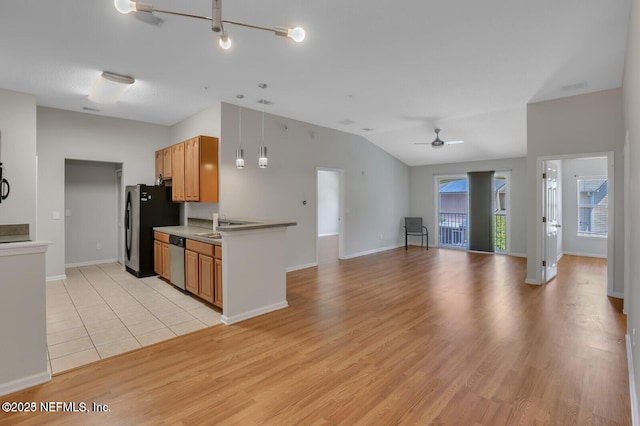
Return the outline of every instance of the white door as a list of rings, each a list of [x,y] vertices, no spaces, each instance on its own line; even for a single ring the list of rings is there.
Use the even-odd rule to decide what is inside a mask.
[[[557,272],[558,246],[558,229],[562,225],[558,224],[559,216],[558,171],[558,165],[556,160],[548,160],[543,162],[543,168],[544,172],[543,177],[543,207],[544,249],[543,282],[548,282],[556,276]]]

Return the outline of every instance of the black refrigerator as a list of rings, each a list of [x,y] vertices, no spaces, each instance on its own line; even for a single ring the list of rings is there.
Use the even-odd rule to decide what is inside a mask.
[[[154,268],[154,234],[153,227],[160,226],[171,226],[180,224],[180,204],[172,203],[171,188],[163,186],[149,186],[141,184],[126,187],[125,204],[125,266],[127,271],[139,278],[155,275]]]

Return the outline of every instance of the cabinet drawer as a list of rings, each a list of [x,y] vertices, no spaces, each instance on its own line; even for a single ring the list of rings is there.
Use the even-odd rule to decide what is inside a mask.
[[[222,246],[216,245],[214,245],[214,256],[215,258],[222,259]]]
[[[186,242],[186,249],[189,250],[212,257],[214,257],[214,245],[200,242],[198,241],[187,239]]]
[[[155,231],[154,234],[154,239],[162,242],[169,243],[169,234],[167,234]]]

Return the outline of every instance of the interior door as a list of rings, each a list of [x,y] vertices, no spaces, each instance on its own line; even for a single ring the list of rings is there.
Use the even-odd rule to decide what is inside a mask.
[[[558,229],[561,225],[559,223],[558,164],[556,160],[547,160],[543,162],[543,168],[544,172],[543,177],[543,204],[544,214],[543,218],[544,238],[544,261],[543,270],[544,274],[543,281],[546,283],[553,279],[557,274],[558,244]]]

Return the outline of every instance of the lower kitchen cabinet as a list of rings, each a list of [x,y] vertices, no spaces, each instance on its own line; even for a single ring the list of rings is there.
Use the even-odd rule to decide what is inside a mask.
[[[222,259],[215,258],[214,262],[215,268],[215,287],[213,304],[221,308],[222,308],[223,293],[222,292]]]
[[[210,303],[214,303],[214,281],[215,277],[214,272],[214,258],[204,255],[199,255],[198,260],[199,281],[200,289],[199,294],[202,298]]]
[[[185,250],[185,286],[186,290],[192,293],[197,295],[199,292],[198,276],[199,278],[198,269],[198,253],[194,252],[190,250]]]
[[[158,232],[154,232],[154,272],[164,278],[170,281],[170,259],[169,236],[168,234]]]
[[[215,305],[222,308],[222,263],[221,261],[222,251],[220,246],[209,244],[187,239],[185,251],[185,284],[186,290]]]

